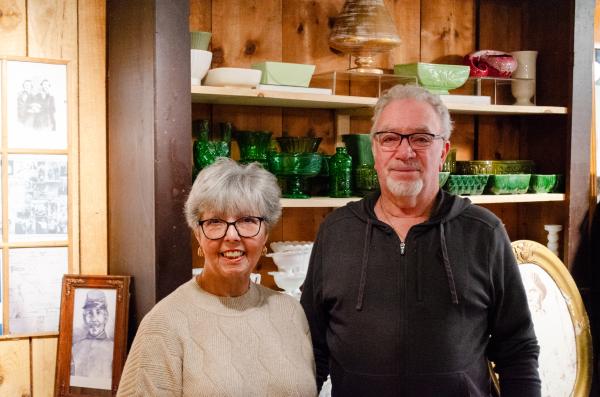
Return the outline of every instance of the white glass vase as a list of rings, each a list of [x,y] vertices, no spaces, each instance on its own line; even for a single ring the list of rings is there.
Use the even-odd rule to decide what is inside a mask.
[[[514,80],[511,84],[511,90],[512,94],[516,99],[515,105],[535,105],[530,99],[535,96],[536,72],[536,62],[538,51],[516,51],[510,53],[517,61],[518,65],[516,70],[512,73],[512,77],[516,79],[524,79],[522,80]]]

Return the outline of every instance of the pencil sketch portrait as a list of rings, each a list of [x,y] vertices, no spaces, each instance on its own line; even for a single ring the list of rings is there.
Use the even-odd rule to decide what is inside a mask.
[[[75,294],[73,320],[73,332],[71,356],[70,385],[75,386],[110,390],[112,385],[114,341],[114,320],[116,304],[116,291],[109,289],[99,289],[77,288]]]

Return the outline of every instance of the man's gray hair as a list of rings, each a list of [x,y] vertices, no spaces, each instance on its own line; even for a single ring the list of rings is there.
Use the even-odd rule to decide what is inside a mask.
[[[378,100],[374,108],[374,114],[372,120],[371,139],[375,131],[375,127],[382,111],[391,101],[402,99],[412,99],[430,104],[440,119],[442,127],[441,135],[447,140],[449,140],[452,132],[452,122],[450,118],[449,112],[446,106],[441,100],[439,96],[431,93],[426,89],[413,85],[397,85],[383,92]]]
[[[250,215],[263,217],[268,228],[270,228],[277,223],[281,214],[281,206],[280,202],[281,192],[275,176],[264,168],[258,163],[251,163],[247,165],[241,165],[229,158],[219,158],[211,165],[203,169],[197,176],[185,205],[185,214],[188,225],[194,230],[198,225],[198,220],[202,219],[203,214],[208,213],[221,216],[230,215]]]

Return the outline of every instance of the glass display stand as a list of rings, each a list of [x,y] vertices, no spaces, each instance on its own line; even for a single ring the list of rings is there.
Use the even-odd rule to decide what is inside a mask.
[[[513,78],[481,77],[470,77],[463,87],[459,90],[468,91],[471,95],[480,96],[491,96],[491,105],[510,105],[515,104],[515,98],[513,94],[513,82],[517,82],[517,84],[526,84],[528,81],[532,86],[531,106],[536,104],[535,86],[536,82],[535,79]]]
[[[365,73],[348,70],[346,71],[333,71],[315,74],[311,80],[310,87],[331,89],[333,95],[338,95],[372,97],[378,98],[383,91],[397,84],[411,84],[420,85],[417,77],[392,74],[385,74]],[[451,91],[450,95],[444,95],[444,97],[455,97],[457,103],[463,100],[467,103],[484,103],[480,101],[475,101],[475,97],[489,97],[487,104],[498,105],[515,105],[515,98],[513,94],[513,82],[524,84],[529,81],[533,88],[532,90],[531,105],[536,105],[535,86],[535,79],[526,79],[483,77],[471,78],[461,87]]]
[[[347,71],[333,71],[316,74],[312,76],[310,87],[331,89],[333,95],[361,96],[368,97],[379,97],[383,91],[397,84],[417,84],[417,77],[408,77],[391,74],[381,74],[358,72],[349,70]]]

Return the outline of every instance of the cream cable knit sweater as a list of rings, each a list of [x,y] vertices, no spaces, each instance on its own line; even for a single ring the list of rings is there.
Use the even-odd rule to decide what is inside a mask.
[[[301,306],[291,297],[252,283],[248,292],[240,297],[231,298],[215,296],[201,289],[193,278],[157,304],[144,318],[137,332],[122,375],[117,396],[230,396],[234,397],[295,396],[317,396],[314,362],[307,321]]]

